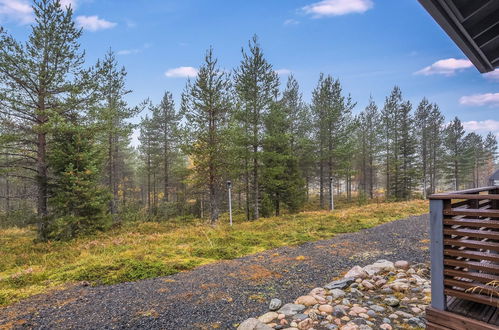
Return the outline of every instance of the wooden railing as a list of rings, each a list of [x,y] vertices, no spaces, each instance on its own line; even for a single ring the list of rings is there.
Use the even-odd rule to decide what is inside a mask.
[[[447,309],[446,303],[449,296],[493,306],[499,308],[499,282],[495,287],[493,281],[499,281],[499,186],[487,187],[432,195],[430,199],[431,251],[432,307],[443,311]]]

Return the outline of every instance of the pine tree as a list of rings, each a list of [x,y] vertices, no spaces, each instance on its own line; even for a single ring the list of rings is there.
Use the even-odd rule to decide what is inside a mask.
[[[226,73],[218,67],[217,61],[213,55],[213,50],[211,47],[206,54],[204,64],[200,67],[197,77],[193,83],[189,82],[183,95],[182,107],[189,123],[189,128],[193,143],[185,148],[191,158],[196,172],[197,181],[208,190],[210,210],[210,220],[213,225],[219,218],[221,197],[223,190],[223,181],[225,174],[225,167],[226,163],[225,154],[227,147],[227,127],[229,115],[231,108],[231,85]]]
[[[54,220],[49,225],[48,238],[59,239],[70,239],[83,234],[87,234],[97,230],[104,230],[108,224],[106,212],[109,195],[106,189],[99,184],[99,171],[101,164],[101,153],[94,140],[95,131],[87,127],[66,122],[58,125],[57,130],[53,137],[52,145],[48,157],[50,167],[54,175],[54,181],[50,189],[49,203],[52,207]]]
[[[445,158],[447,179],[452,182],[454,190],[459,190],[462,184],[469,166],[469,160],[467,157],[465,141],[465,133],[464,128],[460,120],[456,117],[445,129],[445,143],[446,153]]]
[[[263,140],[263,157],[262,183],[265,192],[270,200],[276,216],[280,216],[281,203],[285,204],[291,212],[297,212],[304,202],[305,197],[304,181],[299,172],[297,157],[293,155],[292,148],[293,144],[292,123],[292,119],[281,104],[276,102],[271,107],[268,113],[265,117],[265,136]]]
[[[438,183],[444,171],[443,167],[444,159],[444,149],[443,145],[444,135],[443,129],[444,125],[444,118],[437,104],[433,104],[430,114],[429,124],[427,127],[427,137],[428,141],[427,146],[427,169],[429,176],[429,190],[427,194],[434,194],[436,191]]]
[[[249,219],[249,201],[248,197],[251,191],[253,206],[253,219],[259,219],[259,214],[260,192],[261,150],[263,131],[263,119],[265,114],[276,99],[278,93],[279,79],[272,66],[265,58],[256,36],[254,36],[248,46],[248,52],[242,51],[243,58],[239,67],[235,72],[235,86],[241,109],[236,117],[240,123],[243,136],[239,139],[242,144],[245,151],[245,166],[247,205],[247,216]]]
[[[117,216],[119,199],[118,194],[120,181],[123,179],[122,169],[120,165],[123,161],[121,157],[123,149],[125,149],[129,143],[129,138],[134,127],[128,120],[134,116],[139,112],[138,107],[131,108],[123,98],[132,91],[126,89],[126,71],[124,67],[119,68],[114,54],[110,49],[102,61],[98,61],[96,67],[99,74],[99,97],[101,104],[95,109],[94,116],[97,123],[100,126],[102,134],[102,143],[105,147],[106,151],[106,177],[108,188],[112,193],[113,197],[110,203],[110,211],[113,216],[114,221],[118,223],[122,220]]]
[[[140,130],[139,140],[140,142],[140,150],[144,166],[144,169],[146,177],[146,192],[147,190],[146,201],[147,209],[149,213],[156,213],[156,202],[155,204],[156,196],[154,186],[155,188],[155,183],[154,178],[156,174],[156,156],[159,149],[158,145],[159,145],[157,138],[157,123],[146,115],[141,121],[139,126]],[[154,106],[150,105],[151,109]]]
[[[38,235],[39,240],[46,240],[49,210],[47,204],[49,180],[49,165],[47,161],[47,152],[50,148],[53,121],[61,117],[70,117],[76,112],[84,110],[91,99],[93,84],[89,70],[83,70],[84,52],[80,50],[79,39],[82,33],[73,22],[71,9],[62,9],[59,0],[35,0],[33,7],[35,19],[31,32],[26,42],[20,43],[2,30],[0,36],[0,114],[9,116],[11,129],[17,133],[15,141],[11,141],[9,154],[18,159],[32,176],[36,178],[37,191]]]
[[[395,192],[395,197],[398,199],[407,200],[411,198],[412,192],[415,188],[417,184],[416,144],[417,142],[414,129],[414,121],[411,114],[412,106],[410,102],[406,101],[401,104],[398,117],[399,121],[398,128],[398,140],[396,153],[398,156],[396,164],[397,165],[394,186],[391,190]]]
[[[352,102],[350,97],[345,98],[342,94],[342,88],[339,80],[335,80],[330,76],[325,76],[321,74],[317,85],[312,94],[312,102],[311,109],[314,120],[314,125],[317,157],[319,168],[320,198],[320,204],[321,208],[325,208],[325,187],[330,178],[338,175],[342,168],[344,152],[344,143],[351,141],[347,138],[351,128],[351,111],[356,104]],[[329,188],[329,196],[333,195],[333,191]]]
[[[376,183],[377,171],[377,164],[381,145],[380,144],[380,115],[377,107],[373,99],[371,97],[368,105],[358,118],[357,141],[358,144],[357,149],[360,162],[360,190],[372,199],[374,196],[374,191]]]

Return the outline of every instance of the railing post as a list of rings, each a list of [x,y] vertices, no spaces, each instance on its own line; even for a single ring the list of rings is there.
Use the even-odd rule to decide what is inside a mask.
[[[446,298],[444,292],[444,266],[443,262],[444,256],[443,231],[443,217],[444,201],[435,199],[430,201],[430,235],[431,275],[431,297],[432,299],[431,306],[436,309],[442,310],[446,310]]]

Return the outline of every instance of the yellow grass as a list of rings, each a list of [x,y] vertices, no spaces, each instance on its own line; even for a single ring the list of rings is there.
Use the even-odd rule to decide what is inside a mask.
[[[215,227],[207,225],[198,220],[185,222],[177,221],[146,223],[130,223],[121,228],[68,242],[34,243],[35,233],[32,228],[14,228],[0,230],[0,305],[5,305],[65,284],[81,281],[87,281],[94,285],[99,284],[109,284],[167,275],[175,273],[218,260],[235,258],[286,245],[294,245],[309,241],[330,238],[339,233],[352,232],[404,217],[426,213],[428,208],[427,201],[417,200],[406,202],[370,204],[363,206],[349,207],[332,212],[322,211],[303,212],[295,215],[287,215],[248,222],[236,221],[233,227],[228,227],[226,215],[221,219],[221,223]]]

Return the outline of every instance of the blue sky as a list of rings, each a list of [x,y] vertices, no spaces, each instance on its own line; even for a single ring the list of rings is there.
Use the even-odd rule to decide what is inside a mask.
[[[299,81],[306,101],[310,100],[311,93],[321,72],[340,78],[346,93],[350,93],[357,103],[356,112],[363,110],[371,94],[380,106],[394,85],[400,85],[405,98],[417,104],[424,95],[432,102],[436,102],[448,120],[457,115],[464,122],[467,129],[482,133],[491,130],[499,135],[499,121],[496,114],[499,109],[499,71],[483,76],[477,71],[416,0],[250,0],[62,0],[75,8],[75,21],[86,30],[81,42],[88,55],[88,63],[92,64],[111,47],[118,55],[118,60],[128,70],[128,87],[134,91],[127,97],[131,106],[148,97],[158,103],[165,89],[171,91],[178,101],[188,75],[194,75],[208,47],[213,46],[222,68],[231,69],[237,66],[241,58],[241,49],[256,32],[268,59],[278,71],[284,85],[288,73],[292,72]],[[28,0],[0,0],[0,23],[19,39],[27,35],[32,17]]]

